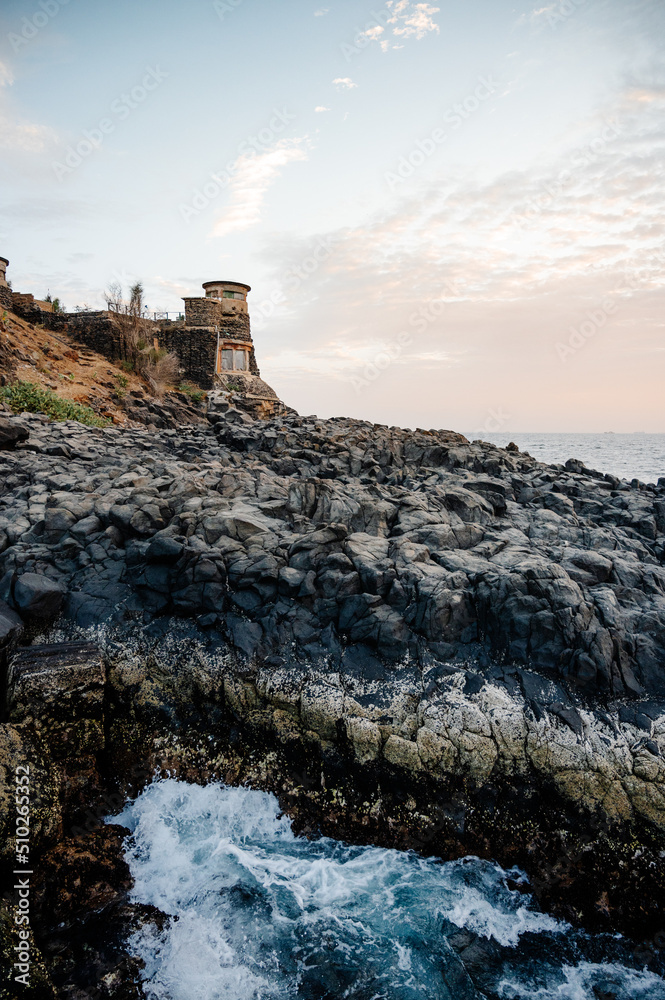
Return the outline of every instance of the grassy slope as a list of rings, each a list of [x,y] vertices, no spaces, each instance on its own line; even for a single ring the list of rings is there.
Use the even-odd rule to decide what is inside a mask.
[[[64,333],[53,333],[29,323],[11,313],[0,314],[0,375],[5,384],[18,381],[31,383],[41,390],[50,390],[61,400],[91,408],[97,416],[121,425],[128,423],[121,401],[124,394],[132,390],[140,390],[149,395],[149,389],[143,380],[75,341]]]

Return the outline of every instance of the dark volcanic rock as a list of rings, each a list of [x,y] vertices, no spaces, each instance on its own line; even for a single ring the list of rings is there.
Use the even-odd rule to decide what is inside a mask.
[[[66,589],[63,585],[52,580],[47,577],[28,572],[18,577],[14,587],[14,602],[19,611],[28,616],[41,619],[52,618],[59,612],[64,600]]]
[[[502,658],[552,673],[582,697],[665,696],[665,586],[662,487],[632,487],[599,475],[572,459],[565,467],[544,467],[528,456],[442,431],[407,431],[350,420],[320,420],[288,414],[272,421],[254,421],[229,407],[210,424],[153,432],[85,429],[75,424],[50,425],[26,415],[9,422],[31,432],[30,444],[40,449],[7,456],[3,469],[5,514],[0,513],[0,577],[14,582],[5,592],[21,612],[35,617],[55,614],[67,593],[67,612],[82,624],[138,610],[209,614],[239,609],[259,626],[265,647],[282,645],[270,617],[281,601],[289,602],[292,613],[308,615],[312,634],[330,627],[347,642],[368,644],[389,661],[437,654],[432,644],[445,644],[448,656]],[[87,458],[67,461],[52,451],[61,443]],[[292,636],[298,648],[312,645],[310,633]]]
[[[23,631],[23,623],[20,617],[4,602],[0,601],[0,650],[4,650],[12,645],[19,639]]]
[[[442,431],[407,431],[359,421],[285,415],[271,421],[254,421],[230,408],[209,423],[153,431],[85,428],[24,415],[12,422],[30,430],[29,450],[3,453],[0,465],[0,596],[33,616],[46,587],[66,637],[91,635],[105,643],[105,726],[93,727],[89,755],[110,754],[109,773],[123,773],[167,727],[225,725],[229,745],[288,747],[301,772],[311,752],[316,763],[311,800],[322,815],[332,806],[326,791],[338,785],[359,798],[338,832],[378,831],[387,795],[407,833],[392,840],[405,845],[416,827],[388,789],[423,786],[418,808],[429,817],[439,796],[450,819],[436,844],[443,856],[472,851],[541,868],[549,851],[566,851],[564,833],[597,818],[620,844],[645,843],[661,882],[662,862],[656,846],[665,829],[665,483],[629,485],[576,463],[547,467],[524,454]],[[573,865],[595,889],[619,861],[610,852],[588,858],[582,843]],[[624,879],[610,903],[623,921],[633,919],[628,899],[643,889]],[[177,618],[198,622],[189,645],[178,642]],[[238,778],[244,766],[226,758],[209,772]],[[568,909],[596,905],[582,893]],[[540,895],[564,893],[548,881]],[[33,719],[43,734],[50,723]],[[73,458],[56,453],[65,444]]]
[[[0,418],[0,450],[5,450],[14,449],[20,441],[24,441],[28,439],[28,432],[26,428],[17,425],[9,419]]]

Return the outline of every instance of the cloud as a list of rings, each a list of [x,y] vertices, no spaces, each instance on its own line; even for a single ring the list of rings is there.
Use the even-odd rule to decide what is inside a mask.
[[[12,85],[14,81],[13,73],[8,65],[0,60],[0,86]]]
[[[314,16],[316,17],[320,17],[324,16],[329,12],[329,8],[320,8],[314,12]]]
[[[317,113],[321,113],[328,112],[331,110],[329,107],[323,106],[316,106],[314,110]]]
[[[398,25],[393,28],[393,34],[398,36],[407,37],[415,36],[418,41],[431,32],[439,33],[439,27],[433,19],[433,15],[439,12],[440,8],[431,5],[427,3],[413,3],[408,0],[388,0],[387,5],[392,15],[387,23]]]
[[[6,62],[0,61],[0,108],[0,147],[6,150],[31,153],[39,153],[43,152],[57,141],[58,136],[55,130],[47,126],[15,118],[12,114],[9,107],[9,100],[4,89],[13,85],[15,79],[12,71]]]
[[[440,29],[433,16],[441,9],[428,3],[415,3],[410,0],[386,0],[386,10],[375,16],[376,24],[364,31],[363,36],[371,41],[377,41],[384,52],[390,49],[398,49],[403,47],[402,41],[411,38],[420,40],[430,33],[439,33]],[[386,37],[386,26],[392,37]]]
[[[236,171],[230,185],[231,197],[229,206],[214,227],[212,235],[218,237],[225,236],[230,233],[246,230],[260,221],[262,207],[267,191],[280,173],[282,168],[289,163],[307,159],[307,137],[281,140],[265,152],[258,154],[250,152],[240,157],[235,164]]]
[[[351,376],[364,368],[375,364],[377,358],[382,359],[386,349],[386,343],[381,339],[376,337],[355,342],[333,339],[317,347],[281,350],[277,353],[264,355],[262,359],[273,372],[292,377],[296,375],[306,376],[317,375],[329,378],[348,380]],[[443,351],[424,352],[420,353],[411,351],[408,355],[408,363],[426,367],[430,370],[434,366],[450,367],[451,357]],[[399,365],[407,362],[407,356],[401,356],[392,363]]]
[[[47,126],[23,121],[15,121],[0,109],[0,148],[29,153],[41,153],[57,142],[58,136],[55,130]]]
[[[302,261],[306,246],[274,247],[275,277],[287,293],[287,300],[266,323],[264,339],[280,349],[261,358],[263,371],[301,412],[357,412],[364,417],[429,426],[483,427],[490,409],[509,412],[516,428],[581,430],[614,426],[663,428],[658,380],[662,379],[665,248],[665,178],[660,167],[665,151],[665,99],[660,78],[630,80],[612,105],[600,109],[570,145],[525,171],[510,172],[489,183],[447,172],[431,180],[404,184],[392,206],[356,228],[319,236],[335,245],[316,271],[291,292],[283,277],[285,260]],[[582,344],[564,364],[557,347],[574,336]],[[364,383],[359,396],[352,385],[353,378]],[[584,323],[592,336],[578,334]]]
[[[347,77],[345,78],[336,78],[331,82],[336,86],[338,90],[350,89],[357,88],[357,85],[351,78]]]
[[[551,21],[561,4],[559,2],[555,2],[542,7],[536,8],[531,11],[520,16],[517,23],[519,24],[530,23],[536,25],[545,20]]]

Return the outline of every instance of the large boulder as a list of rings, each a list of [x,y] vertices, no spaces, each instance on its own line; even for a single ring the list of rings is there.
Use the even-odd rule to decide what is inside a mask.
[[[64,585],[47,577],[32,573],[25,573],[17,579],[14,588],[14,601],[19,611],[30,617],[45,620],[53,617],[60,611],[67,591]]]
[[[0,450],[10,450],[15,448],[19,442],[27,440],[29,436],[28,429],[10,420],[4,418],[0,418]]]

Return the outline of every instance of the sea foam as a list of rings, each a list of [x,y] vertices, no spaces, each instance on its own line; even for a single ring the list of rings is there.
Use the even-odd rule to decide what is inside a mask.
[[[608,961],[594,964],[583,960],[584,936],[538,910],[531,898],[510,888],[509,874],[495,863],[469,857],[448,863],[397,850],[352,846],[327,838],[312,840],[295,836],[274,795],[215,783],[202,787],[168,779],[151,784],[113,820],[131,829],[124,850],[134,878],[134,899],[154,905],[172,917],[162,932],[149,924],[130,938],[129,950],[144,960],[144,987],[149,1000],[279,1000],[289,997],[383,1000],[480,1000],[481,990],[513,1000],[585,1000],[606,983],[618,1000],[665,1000],[665,982],[652,974]],[[474,946],[474,963],[466,969],[458,938],[461,931]]]

